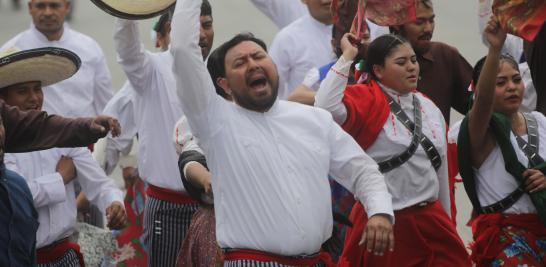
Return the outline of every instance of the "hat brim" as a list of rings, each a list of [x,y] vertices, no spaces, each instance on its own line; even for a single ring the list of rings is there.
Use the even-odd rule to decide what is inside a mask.
[[[35,49],[25,50],[0,58],[0,88],[4,88],[13,85],[27,82],[40,81],[43,87],[51,85],[69,78],[75,74],[81,65],[81,60],[76,54],[66,49],[49,47]]]
[[[167,10],[176,4],[176,0],[91,0],[94,4],[104,11],[116,17],[132,20],[139,20],[152,18],[167,12]]]

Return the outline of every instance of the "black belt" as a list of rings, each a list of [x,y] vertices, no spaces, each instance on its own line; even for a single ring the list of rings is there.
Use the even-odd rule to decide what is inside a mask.
[[[525,190],[521,187],[518,187],[518,188],[506,197],[503,199],[491,205],[485,206],[487,207],[482,207],[482,213],[499,213],[509,208],[514,204],[525,194]]]

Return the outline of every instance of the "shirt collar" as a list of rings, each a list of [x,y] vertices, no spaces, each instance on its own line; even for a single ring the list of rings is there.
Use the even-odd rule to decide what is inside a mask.
[[[68,37],[70,29],[69,25],[65,22],[63,25],[63,34],[62,34],[60,39],[55,41],[49,41],[45,35],[39,31],[33,23],[31,23],[30,31],[41,41],[46,43],[61,42],[65,41]]]
[[[379,82],[377,82],[383,91],[390,95],[390,96],[394,98],[397,97],[407,97],[412,95],[412,92],[410,92],[406,94],[401,94],[395,90],[390,88]]]
[[[434,57],[432,52],[432,48],[430,46],[425,53],[418,55],[421,57],[429,61],[434,62]]]
[[[234,106],[237,107],[235,108],[249,114],[262,115],[266,116],[270,116],[275,114],[278,113],[279,109],[279,99],[277,98],[269,110],[265,112],[259,112],[255,111],[245,108],[234,102]]]
[[[324,24],[321,22],[315,19],[310,15],[308,15],[310,14],[306,15],[306,20],[312,25],[321,31],[322,31],[330,35],[331,35],[332,29],[332,24],[328,25]]]

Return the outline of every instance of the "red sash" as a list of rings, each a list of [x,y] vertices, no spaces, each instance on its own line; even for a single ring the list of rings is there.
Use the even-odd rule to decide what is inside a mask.
[[[311,256],[298,257],[282,256],[260,251],[245,249],[229,251],[224,252],[224,261],[230,261],[247,260],[263,262],[275,262],[284,265],[304,267],[305,266],[313,266],[319,263],[320,258],[322,257],[318,254]]]
[[[49,246],[44,247],[37,250],[37,264],[46,264],[54,262],[64,256],[70,250],[75,251],[78,256],[79,260],[81,266],[85,266],[83,256],[80,251],[80,247],[78,244],[71,242],[67,238]]]
[[[503,228],[507,226],[524,229],[537,237],[546,237],[546,229],[540,220],[537,214],[510,214],[510,215],[498,213],[492,214],[483,214],[474,219],[471,223],[474,241],[471,245],[472,253],[471,257],[473,261],[477,263],[477,266],[483,266],[490,265],[490,262],[497,257],[504,248],[503,243],[498,242],[498,238]]]
[[[149,183],[146,193],[147,197],[152,197],[160,200],[172,203],[181,204],[197,204],[198,202],[191,198],[188,194],[167,189],[155,186]]]

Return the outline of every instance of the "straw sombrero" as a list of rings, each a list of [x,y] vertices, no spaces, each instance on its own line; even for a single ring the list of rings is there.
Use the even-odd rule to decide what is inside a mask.
[[[134,20],[151,18],[159,15],[167,11],[169,8],[174,7],[176,0],[91,0],[93,3],[106,12],[112,15],[120,18]]]
[[[27,82],[36,81],[40,81],[43,87],[57,83],[70,77],[77,72],[81,64],[81,60],[76,54],[66,49],[50,47],[41,48],[22,51],[16,48],[12,48],[5,51],[0,52],[0,88],[4,88],[11,85]]]

